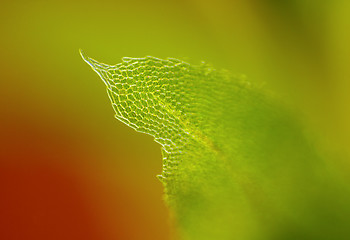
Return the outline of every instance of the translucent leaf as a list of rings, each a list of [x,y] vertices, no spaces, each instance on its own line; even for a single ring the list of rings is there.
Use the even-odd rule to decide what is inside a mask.
[[[350,216],[348,187],[340,189],[341,184],[329,171],[323,160],[314,150],[303,134],[303,130],[289,112],[279,106],[278,101],[269,96],[261,89],[251,84],[242,76],[233,75],[225,71],[217,71],[207,64],[191,65],[180,60],[169,58],[164,60],[153,57],[137,58],[123,58],[121,63],[114,65],[104,64],[82,54],[83,58],[101,78],[104,82],[117,119],[139,132],[151,135],[161,146],[163,158],[163,169],[158,178],[164,183],[166,199],[174,214],[182,239],[200,240],[211,239],[229,240],[282,239],[349,239],[343,236],[350,236]]]

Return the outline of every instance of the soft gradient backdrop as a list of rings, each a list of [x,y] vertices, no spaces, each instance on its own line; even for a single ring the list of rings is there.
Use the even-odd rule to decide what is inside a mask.
[[[263,83],[286,97],[287,101],[299,108],[319,136],[321,149],[327,148],[339,155],[339,162],[331,164],[343,170],[344,176],[349,178],[350,127],[350,2],[346,0],[284,0],[230,0],[114,1],[110,0],[84,1],[5,0],[0,3],[1,48],[0,75],[0,239],[66,239],[105,240],[120,239],[165,240],[176,234],[169,219],[171,215],[162,200],[162,186],[155,176],[162,171],[160,148],[150,137],[139,133],[115,120],[103,83],[80,58],[78,49],[82,48],[90,56],[109,64],[118,63],[123,56],[138,57],[150,55],[162,58],[169,57],[181,58],[192,63],[199,63],[202,59],[218,68],[224,68],[236,73],[245,73],[251,81]]]

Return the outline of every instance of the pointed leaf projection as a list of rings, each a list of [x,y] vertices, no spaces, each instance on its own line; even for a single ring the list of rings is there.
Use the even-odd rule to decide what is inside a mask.
[[[104,82],[117,119],[139,132],[151,135],[161,146],[163,158],[163,170],[159,178],[164,183],[166,199],[175,216],[181,238],[194,240],[217,239],[223,240],[240,239],[249,240],[264,239],[348,239],[343,236],[350,236],[348,219],[350,216],[348,188],[340,190],[338,180],[331,175],[323,161],[313,149],[303,135],[302,130],[293,118],[269,96],[243,78],[224,71],[218,71],[203,63],[197,66],[172,58],[164,60],[152,57],[138,58],[123,58],[121,63],[114,65],[104,64],[82,54],[83,58],[101,78]]]

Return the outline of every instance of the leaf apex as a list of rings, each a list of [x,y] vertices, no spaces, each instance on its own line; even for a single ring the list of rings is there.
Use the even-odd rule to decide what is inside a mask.
[[[80,57],[81,55],[82,59],[92,67],[93,67],[89,57],[86,55],[82,49],[79,49]]]

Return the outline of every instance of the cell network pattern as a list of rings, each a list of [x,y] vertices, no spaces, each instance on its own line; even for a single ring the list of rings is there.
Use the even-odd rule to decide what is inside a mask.
[[[196,154],[206,154],[206,159],[219,157],[225,158],[224,149],[220,147],[225,145],[217,139],[231,129],[222,128],[229,120],[225,113],[229,107],[221,103],[235,101],[230,93],[246,89],[249,84],[239,77],[229,76],[224,72],[219,72],[204,63],[197,66],[172,58],[164,60],[153,57],[135,58],[123,57],[121,63],[114,65],[108,65],[97,61],[81,53],[83,58],[101,78],[107,87],[107,92],[115,112],[115,117],[122,122],[139,132],[145,133],[154,137],[155,141],[161,145],[163,158],[163,172],[158,177],[165,185],[174,180],[182,161],[190,161],[197,158]],[[167,189],[167,194],[171,194],[171,189]],[[234,91],[225,91],[230,87]],[[201,164],[205,164],[204,158]],[[216,81],[219,76],[220,82]]]
[[[123,58],[121,63],[114,65],[100,63],[93,59],[83,55],[84,59],[101,78],[104,82],[115,113],[116,118],[137,131],[149,134],[161,145],[163,158],[163,169],[159,178],[164,184],[166,201],[174,212],[182,239],[186,240],[277,239],[332,239],[349,239],[349,191],[339,185],[338,178],[329,171],[328,166],[305,136],[303,128],[293,116],[271,96],[243,78],[232,75],[227,72],[215,70],[207,64],[192,65],[179,60],[170,58],[163,60],[154,57],[136,58]]]

